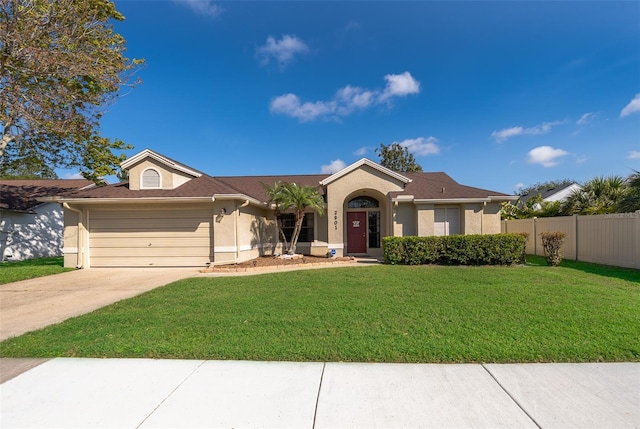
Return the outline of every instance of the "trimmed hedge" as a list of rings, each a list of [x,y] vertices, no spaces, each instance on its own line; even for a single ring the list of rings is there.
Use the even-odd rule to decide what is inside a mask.
[[[526,237],[521,234],[493,234],[491,235],[464,235],[419,237],[415,236],[397,237],[384,237],[382,241],[385,260],[388,264],[412,265],[431,264],[454,265],[510,265],[524,262],[524,252]]]

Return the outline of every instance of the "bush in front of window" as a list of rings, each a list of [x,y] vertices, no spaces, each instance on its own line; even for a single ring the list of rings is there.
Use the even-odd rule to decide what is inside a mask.
[[[521,234],[510,234],[437,236],[425,237],[410,236],[402,237],[383,237],[383,249],[385,260],[388,264],[407,265],[436,264],[447,265],[509,265],[523,262],[526,237]]]

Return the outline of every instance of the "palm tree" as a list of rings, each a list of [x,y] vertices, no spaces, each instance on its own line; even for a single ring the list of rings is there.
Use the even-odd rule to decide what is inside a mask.
[[[297,243],[303,223],[306,209],[309,208],[321,215],[324,213],[325,202],[321,195],[318,193],[317,189],[311,186],[301,186],[295,183],[286,183],[276,182],[273,187],[265,185],[265,188],[270,198],[270,203],[274,204],[276,217],[288,210],[293,210],[295,217],[295,224],[290,244],[286,252],[290,254],[295,254],[296,247]],[[286,238],[281,224],[278,220],[278,226],[280,233],[284,240],[285,248],[287,247]]]
[[[627,187],[627,191],[626,193],[620,202],[618,207],[620,212],[632,212],[640,209],[640,171],[635,171],[634,169],[634,173],[629,176],[626,180]]]
[[[567,199],[564,205],[564,211],[568,214],[597,214],[616,213],[619,205],[626,193],[627,186],[624,178],[617,176],[610,176],[608,177],[596,177],[586,182],[582,187],[582,189],[574,191]]]
[[[285,186],[289,184],[284,184],[280,181],[276,181],[273,186],[263,184],[266,192],[269,198],[268,203],[274,205],[274,212],[276,220],[277,235],[280,235],[283,241],[285,251],[289,250],[286,236],[282,224],[281,214],[287,209],[285,198],[286,198],[285,191]]]

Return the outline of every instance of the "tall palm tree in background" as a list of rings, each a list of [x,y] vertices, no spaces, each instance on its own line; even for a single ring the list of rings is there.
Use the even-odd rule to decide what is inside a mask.
[[[325,201],[314,186],[301,186],[295,183],[286,183],[276,182],[273,187],[265,185],[266,191],[270,199],[269,202],[274,204],[276,217],[288,210],[292,210],[295,216],[295,224],[290,244],[286,253],[295,254],[297,243],[303,224],[306,209],[311,209],[320,215],[324,214]],[[278,228],[283,239],[286,249],[287,245],[286,238],[280,221],[278,221]]]
[[[582,185],[582,189],[574,191],[567,199],[564,205],[564,212],[569,215],[576,214],[604,214],[617,212],[619,205],[627,193],[627,185],[625,179],[619,176],[611,176],[607,177],[596,177],[586,182]]]
[[[632,174],[626,179],[627,191],[625,195],[622,199],[619,204],[618,211],[623,212],[632,212],[640,209],[640,172],[634,170],[634,173]]]

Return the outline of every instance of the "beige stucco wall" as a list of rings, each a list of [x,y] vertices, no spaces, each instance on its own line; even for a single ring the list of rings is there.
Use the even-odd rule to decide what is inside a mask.
[[[483,234],[483,203],[472,203],[470,204],[463,204],[460,208],[460,219],[461,233],[466,235],[475,234]]]
[[[381,220],[381,237],[389,235],[390,215],[388,193],[394,191],[402,191],[403,183],[399,180],[388,176],[377,170],[365,165],[339,178],[327,185],[327,212],[329,224],[328,233],[328,249],[336,249],[336,256],[343,256],[346,248],[345,212],[348,201],[358,196],[369,196],[378,200],[380,204]]]
[[[259,256],[272,254],[277,245],[275,237],[275,220],[268,210],[244,202],[240,200],[215,200],[214,205],[214,264],[240,262],[255,258]],[[220,212],[224,207],[226,214],[221,216]]]
[[[435,220],[434,211],[435,206],[432,204],[417,204],[417,236],[434,236],[434,224]]]
[[[416,206],[411,202],[407,202],[405,203],[398,203],[398,205],[393,208],[394,213],[393,232],[393,236],[413,236],[417,234],[416,218],[417,218]]]
[[[483,229],[483,234],[497,234],[501,232],[501,227],[500,210],[501,204],[498,202],[494,202],[490,203],[487,203],[484,207],[482,220],[483,224],[482,231]]]
[[[190,176],[181,172],[169,169],[164,165],[152,159],[145,159],[129,169],[129,186],[131,190],[140,190],[140,179],[142,174],[146,169],[151,168],[155,169],[160,173],[162,189],[173,189],[185,183],[192,178]]]

